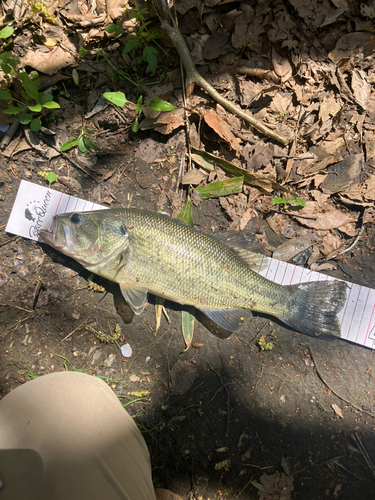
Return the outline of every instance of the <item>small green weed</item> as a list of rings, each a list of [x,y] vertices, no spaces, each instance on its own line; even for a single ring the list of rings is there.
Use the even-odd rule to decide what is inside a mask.
[[[21,374],[26,376],[27,377],[31,380],[38,378],[39,376],[34,373],[30,367],[26,364],[26,369],[22,369],[20,368],[15,364],[11,363],[11,367],[12,366],[21,372]]]
[[[58,182],[58,175],[56,174],[52,171],[47,172],[39,171],[37,175],[42,178],[46,180],[49,184],[50,187],[54,182]]]
[[[279,205],[283,205],[283,208],[286,209],[288,208],[288,205],[304,208],[306,206],[306,202],[303,199],[299,198],[295,195],[294,195],[289,198],[288,199],[284,197],[277,197],[272,199],[272,203]]]
[[[144,62],[148,64],[153,75],[155,74],[157,67],[157,59],[158,49],[152,45],[155,45],[166,54],[166,51],[155,41],[161,37],[157,31],[150,31],[148,28],[151,23],[145,19],[148,13],[148,8],[140,9],[136,1],[135,3],[135,10],[127,10],[126,13],[130,19],[135,18],[139,25],[133,34],[129,34],[123,50],[121,55],[125,55],[134,50],[139,54],[136,59],[137,64]],[[117,20],[116,24],[110,24],[104,28],[106,32],[114,35],[114,38],[117,38],[125,33],[122,24],[121,20]]]
[[[41,129],[41,117],[49,110],[59,109],[60,105],[53,100],[53,95],[46,93],[38,92],[39,79],[37,71],[33,71],[29,74],[24,71],[17,71],[20,62],[17,56],[11,52],[3,52],[0,56],[0,68],[5,74],[9,76],[9,86],[15,78],[21,82],[23,88],[22,93],[25,103],[14,98],[8,90],[0,90],[0,100],[8,101],[9,107],[3,111],[5,114],[17,116],[20,123],[24,125],[29,125],[32,131],[37,132]]]
[[[90,138],[85,135],[90,134],[91,135],[95,133],[93,131],[85,127],[83,127],[80,134],[77,138],[71,138],[61,146],[60,151],[64,152],[76,147],[83,153],[87,152],[90,149],[97,151],[101,151],[101,148],[97,146],[94,142],[92,142]]]
[[[12,36],[14,32],[13,28],[9,26],[8,26],[4,28],[0,31],[0,39],[6,39]]]
[[[275,342],[273,341],[267,342],[266,339],[265,335],[261,335],[257,342],[262,352],[263,351],[268,351],[273,350],[275,346]],[[273,336],[274,334],[274,330],[271,334]]]
[[[143,97],[141,96],[138,100],[137,104],[128,101],[124,93],[120,92],[107,92],[103,94],[104,98],[113,104],[119,107],[124,107],[128,102],[134,110],[135,115],[135,119],[131,127],[131,130],[136,133],[139,129],[139,120],[145,106],[146,106],[143,102]],[[155,97],[149,104],[149,105],[153,111],[170,111],[174,110],[174,106],[168,102]]]

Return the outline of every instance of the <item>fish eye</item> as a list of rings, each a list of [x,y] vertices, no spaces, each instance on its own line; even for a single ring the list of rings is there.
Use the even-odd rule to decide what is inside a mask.
[[[79,224],[81,221],[81,216],[79,214],[75,213],[71,215],[70,220],[73,224]]]

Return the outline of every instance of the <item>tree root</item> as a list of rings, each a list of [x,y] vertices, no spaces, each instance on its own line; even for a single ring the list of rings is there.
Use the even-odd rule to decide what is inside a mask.
[[[217,102],[229,111],[240,118],[265,135],[277,142],[286,145],[290,142],[287,138],[271,130],[265,125],[257,120],[251,115],[245,112],[223,97],[200,75],[196,69],[188,48],[182,35],[176,23],[171,14],[167,5],[166,0],[152,0],[161,23],[161,28],[167,33],[178,53],[183,64],[186,74],[186,87],[192,84],[198,85]]]

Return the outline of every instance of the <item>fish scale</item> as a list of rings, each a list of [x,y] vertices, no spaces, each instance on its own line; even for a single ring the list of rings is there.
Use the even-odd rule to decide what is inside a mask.
[[[148,292],[184,304],[195,306],[222,327],[231,330],[236,330],[242,325],[245,318],[255,311],[275,316],[294,329],[311,335],[340,336],[340,325],[336,316],[345,303],[347,286],[345,282],[334,281],[324,282],[314,282],[285,286],[274,283],[256,273],[238,250],[233,249],[228,242],[218,241],[214,236],[206,234],[165,215],[136,209],[111,209],[91,212],[62,214],[54,217],[52,232],[41,231],[40,235],[45,242],[81,263],[88,270],[118,283],[124,296],[136,314],[140,314],[146,304]]]

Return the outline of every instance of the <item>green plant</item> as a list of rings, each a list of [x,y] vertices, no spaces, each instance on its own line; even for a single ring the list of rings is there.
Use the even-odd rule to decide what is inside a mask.
[[[283,205],[283,209],[287,209],[288,205],[299,207],[305,207],[306,203],[303,199],[299,198],[295,195],[294,195],[289,198],[288,199],[284,197],[277,197],[272,199],[272,203],[279,205]]]
[[[101,151],[101,148],[91,141],[90,137],[86,137],[86,134],[94,134],[94,132],[89,129],[83,126],[80,135],[76,138],[71,138],[61,146],[60,151],[64,152],[76,147],[83,153],[87,152],[90,149],[97,151]]]
[[[132,132],[137,132],[139,129],[139,119],[142,113],[145,106],[147,106],[143,102],[143,98],[142,96],[138,99],[137,104],[128,101],[124,93],[120,92],[107,92],[103,94],[104,98],[113,104],[119,107],[124,107],[128,102],[134,110],[135,115],[135,119],[131,127]],[[154,98],[149,104],[149,105],[153,111],[170,111],[174,110],[174,106],[168,102],[162,100],[158,98]]]
[[[20,123],[24,125],[29,125],[32,131],[37,132],[41,129],[41,118],[46,111],[60,108],[59,104],[53,100],[53,95],[46,93],[38,92],[39,79],[38,78],[38,73],[34,71],[28,74],[24,71],[16,71],[20,62],[17,56],[11,52],[3,52],[0,56],[0,68],[5,74],[10,76],[14,79],[18,79],[21,83],[23,88],[22,93],[25,102],[21,102],[13,97],[9,90],[0,90],[0,100],[7,100],[10,106],[2,112],[5,114],[17,116]]]
[[[6,26],[8,27],[3,28],[0,32],[0,39],[6,39],[13,35],[14,31],[12,27]]]
[[[47,172],[40,171],[37,175],[42,178],[46,180],[49,184],[50,187],[52,183],[57,182],[58,182],[58,175],[56,174],[52,171]]]
[[[262,351],[266,351],[273,350],[275,346],[275,345],[274,341],[267,342],[266,339],[265,335],[261,335],[257,342],[261,350]]]
[[[165,54],[165,52],[156,41],[160,36],[157,31],[150,31],[148,28],[150,22],[145,20],[148,13],[148,8],[140,9],[136,1],[135,4],[135,10],[128,10],[129,18],[135,18],[139,25],[135,30],[134,34],[130,34],[122,52],[122,56],[133,50],[137,51],[139,54],[136,59],[137,65],[144,61],[148,64],[151,70],[152,74],[155,74],[157,67],[157,59],[158,49],[150,44],[156,44]],[[124,30],[122,25],[121,20],[117,20],[116,24],[110,24],[104,28],[106,32],[114,35],[114,39],[124,34]]]

